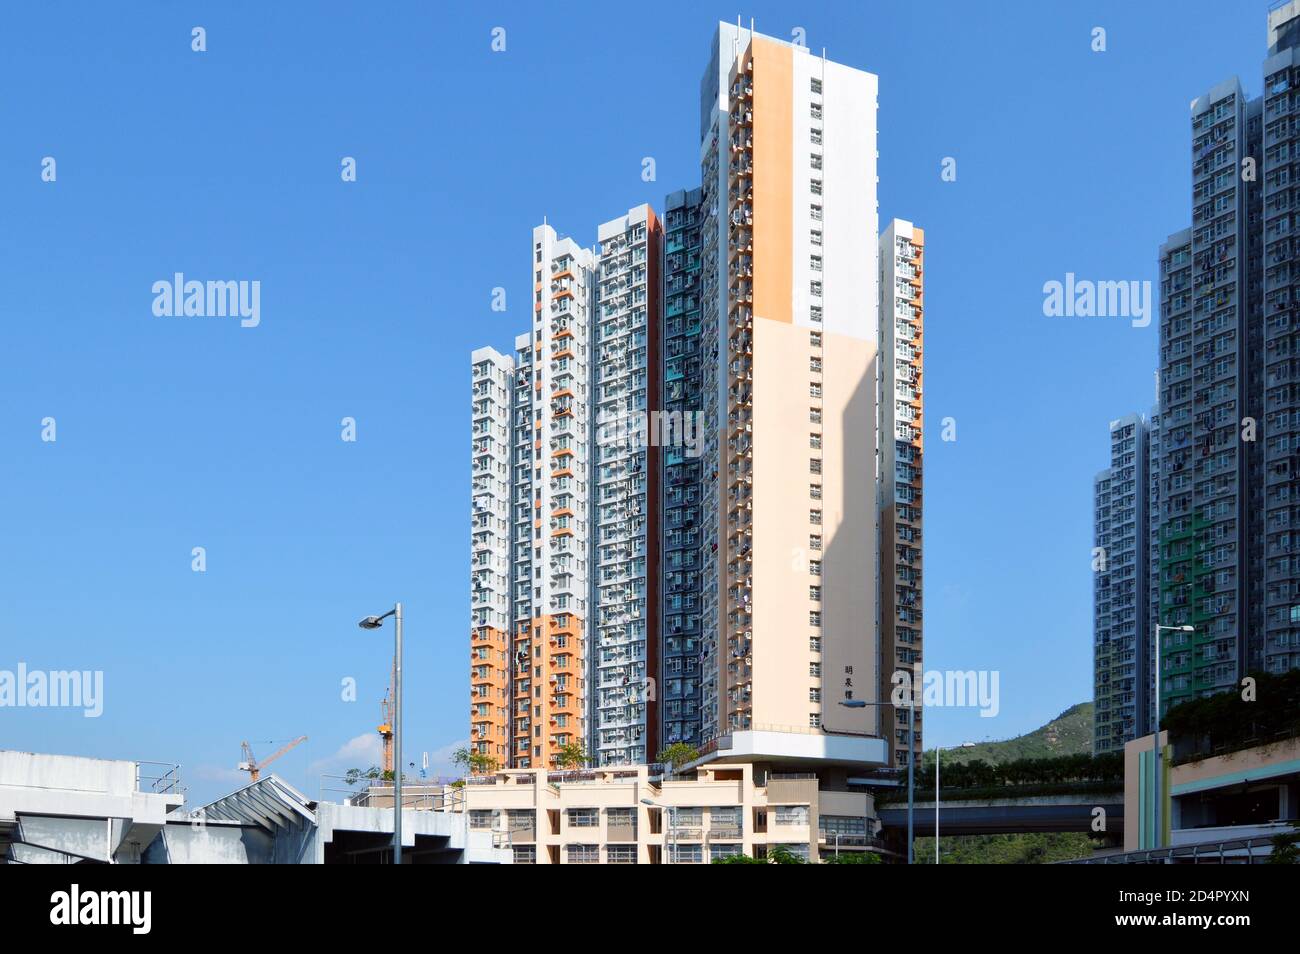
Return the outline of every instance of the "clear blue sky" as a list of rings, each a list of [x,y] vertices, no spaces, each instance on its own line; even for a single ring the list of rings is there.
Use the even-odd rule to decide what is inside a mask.
[[[585,244],[599,222],[697,180],[697,87],[715,21],[740,15],[776,37],[803,26],[810,47],[880,75],[880,212],[917,222],[927,231],[926,667],[1000,670],[1003,713],[995,720],[958,710],[930,713],[928,743],[1014,736],[1091,697],[1091,475],[1106,464],[1108,420],[1151,405],[1158,330],[1113,319],[1045,319],[1041,286],[1072,271],[1084,278],[1155,280],[1157,244],[1190,218],[1188,101],[1234,72],[1257,94],[1265,31],[1265,3],[944,3],[570,4],[562,17],[546,5],[319,4],[34,3],[5,8],[0,40],[0,668],[104,669],[106,712],[97,721],[63,710],[0,710],[0,747],[181,762],[197,802],[231,788],[241,741],[312,737],[276,769],[314,796],[320,768],[370,764],[392,633],[363,634],[355,619],[405,601],[408,753],[439,752],[467,736],[468,352],[483,343],[505,348],[528,321],[529,231],[543,216]],[[261,326],[154,318],[150,285],[178,271],[196,278],[261,280]],[[357,157],[359,182],[340,182],[340,157]],[[190,52],[192,26],[207,28],[208,53]],[[489,310],[492,287],[509,289],[509,311]],[[58,182],[40,182],[41,157],[57,158]],[[1090,29],[1107,28],[1108,52],[1090,52]],[[939,442],[939,421],[956,417],[958,441]],[[490,52],[492,27],[507,28],[507,53]],[[340,701],[340,681],[357,678],[360,701]],[[57,418],[57,444],[39,440],[43,417]],[[957,157],[958,181],[940,181],[942,157]],[[207,548],[208,572],[190,571],[193,546]],[[357,418],[357,443],[339,439],[343,416]],[[656,158],[658,182],[641,181],[643,156]]]

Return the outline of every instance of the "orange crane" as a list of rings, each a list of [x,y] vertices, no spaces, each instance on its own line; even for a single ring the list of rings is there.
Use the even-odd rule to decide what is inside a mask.
[[[395,678],[395,662],[394,669],[390,677],[390,685],[381,703],[382,723],[376,728],[381,737],[382,745],[382,772],[387,773],[392,773],[394,760],[392,718],[393,682]]]
[[[298,745],[307,740],[305,735],[289,742],[263,761],[259,762],[255,759],[249,742],[245,741],[241,743],[243,759],[238,766],[239,770],[249,772],[251,782],[258,781],[262,770],[268,765]]]

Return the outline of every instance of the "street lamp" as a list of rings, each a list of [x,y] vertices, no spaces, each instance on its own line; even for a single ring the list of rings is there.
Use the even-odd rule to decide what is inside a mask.
[[[940,806],[940,749],[936,744],[935,753],[936,758],[935,775],[935,865],[940,864],[940,848],[939,844],[940,828],[940,820],[939,816]],[[960,744],[960,748],[972,748],[976,746],[974,742],[967,741]]]
[[[1161,631],[1195,633],[1196,629],[1191,625],[1168,625],[1156,624],[1155,672],[1155,723],[1153,736],[1154,782],[1154,812],[1153,847],[1160,848],[1163,839],[1162,816],[1162,755],[1160,742],[1162,666],[1161,661]]]
[[[915,700],[909,691],[909,699],[906,707],[909,711],[908,756],[908,806],[907,817],[908,821],[907,840],[907,864],[913,864],[913,856],[914,768],[914,742]],[[857,699],[841,700],[839,705],[853,709],[871,707],[894,706],[893,702],[869,702]]]
[[[402,607],[399,601],[393,609],[382,615],[365,617],[358,624],[362,629],[373,630],[381,628],[384,619],[393,616],[395,625],[395,636],[393,722],[394,808],[394,832],[393,843],[394,865],[402,864],[402,841],[401,832],[402,810],[402,760],[401,737],[402,687]]]
[[[668,831],[669,863],[676,863],[676,806],[664,806],[649,798],[641,798],[641,804],[668,812],[669,820]]]

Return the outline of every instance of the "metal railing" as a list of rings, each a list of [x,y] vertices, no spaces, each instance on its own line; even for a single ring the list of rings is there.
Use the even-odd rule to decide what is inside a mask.
[[[180,765],[176,763],[149,761],[136,761],[136,791],[158,794],[185,794],[186,790],[180,779]]]

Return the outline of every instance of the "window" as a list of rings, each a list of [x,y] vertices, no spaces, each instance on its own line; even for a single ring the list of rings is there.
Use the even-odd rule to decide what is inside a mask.
[[[491,810],[470,810],[470,827],[473,829],[491,829],[493,826],[493,820],[494,812]]]
[[[810,190],[813,195],[823,195],[823,183],[821,179],[810,179]]]
[[[815,601],[820,601],[822,598],[822,590],[820,586],[810,586],[809,591],[809,599]]]
[[[823,314],[822,307],[819,305],[810,306],[810,321],[817,323],[821,323]]]
[[[820,79],[814,78],[811,81],[811,92],[814,94],[822,94],[822,83]]]
[[[820,128],[812,127],[810,129],[810,140],[812,144],[821,145],[823,140],[822,137],[822,131]]]
[[[812,103],[810,112],[811,118],[818,120],[822,120],[822,106],[816,103]]]
[[[821,297],[823,293],[823,289],[822,282],[817,280],[812,280],[810,283],[810,293],[815,296]]]
[[[634,827],[636,824],[636,810],[632,808],[610,808],[606,811],[608,827]]]
[[[713,860],[723,859],[741,854],[742,844],[737,842],[725,843],[710,844],[710,859]]]
[[[710,829],[739,829],[741,825],[741,809],[737,806],[715,806],[710,809]]]
[[[536,845],[529,845],[527,846],[513,846],[513,864],[536,864]]]
[[[809,676],[815,678],[820,678],[822,674],[820,662],[811,662],[809,665]]]
[[[775,806],[775,825],[808,825],[808,807],[801,805],[796,806]]]
[[[817,204],[810,205],[810,215],[813,220],[818,221],[822,221],[823,217],[823,209],[821,205]]]
[[[820,611],[809,611],[809,621],[810,625],[818,627],[822,626],[822,615]]]
[[[823,167],[823,160],[821,154],[810,154],[810,165],[812,169],[821,170]]]
[[[570,864],[599,864],[599,846],[594,844],[571,844],[566,847],[566,861]]]
[[[809,726],[813,728],[818,728],[821,726],[820,715],[819,713],[810,713],[809,718]]]
[[[823,245],[823,233],[819,230],[814,229],[810,231],[810,243],[812,246],[819,247]]]
[[[814,687],[809,689],[809,701],[813,703],[821,703],[821,688]]]
[[[822,460],[819,458],[810,458],[810,473],[817,474],[822,474]]]
[[[809,566],[810,574],[814,576],[821,576],[822,566],[821,561],[815,560],[809,560]]]
[[[811,509],[809,519],[811,524],[820,525],[822,522],[822,511],[819,509]]]
[[[820,484],[813,483],[809,485],[810,487],[810,498],[819,500],[822,499],[822,488]]]
[[[820,348],[822,344],[822,337],[820,332],[810,332],[810,346]]]
[[[612,844],[607,847],[607,864],[637,864],[637,846],[632,844]]]
[[[668,850],[671,863],[703,863],[703,846],[699,844],[670,844]]]
[[[810,423],[815,423],[813,424],[821,423],[822,417],[822,413],[820,409],[815,407],[810,407],[809,414]]]
[[[809,549],[820,551],[822,548],[822,537],[819,535],[810,535],[809,542]]]
[[[816,433],[810,433],[810,448],[819,448],[822,446],[821,439],[821,435]]]
[[[823,269],[823,260],[821,256],[815,255],[810,256],[810,267],[813,272],[821,272]]]
[[[597,827],[599,823],[599,810],[595,808],[572,808],[567,810],[569,826],[581,828],[586,827]]]
[[[810,637],[809,646],[811,652],[821,653],[822,649],[822,641],[820,636]]]

